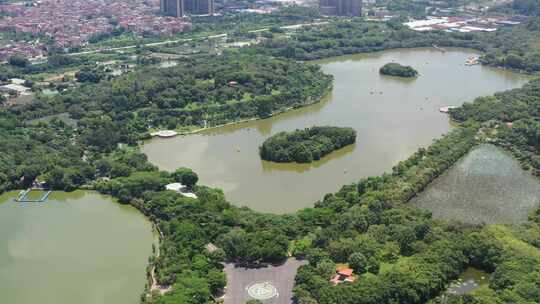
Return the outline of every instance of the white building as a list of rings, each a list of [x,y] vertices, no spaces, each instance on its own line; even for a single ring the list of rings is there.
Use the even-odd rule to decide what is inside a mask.
[[[188,188],[184,185],[180,183],[172,183],[165,186],[167,190],[174,191],[179,193],[186,197],[197,199],[197,195],[194,193],[188,190]]]

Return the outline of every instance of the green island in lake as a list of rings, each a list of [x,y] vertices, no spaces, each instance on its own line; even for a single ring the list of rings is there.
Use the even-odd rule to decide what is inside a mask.
[[[260,155],[262,159],[277,162],[289,162],[308,163],[317,160],[333,151],[355,143],[356,139],[356,132],[353,128],[348,128],[325,126],[321,127],[316,126],[302,130],[298,129],[292,132],[281,132],[267,139],[260,148]]]
[[[398,63],[387,63],[382,67],[380,68],[379,73],[383,75],[394,76],[400,77],[413,78],[418,76],[419,72],[410,66],[404,66]]]

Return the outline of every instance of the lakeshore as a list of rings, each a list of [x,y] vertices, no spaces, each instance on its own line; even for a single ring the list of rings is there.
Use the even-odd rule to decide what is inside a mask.
[[[49,197],[47,203],[23,203],[15,202],[16,192],[7,192],[0,196],[0,247],[4,247],[0,252],[0,291],[6,303],[40,303],[47,304],[70,303],[90,304],[97,303],[108,303],[129,304],[136,303],[145,285],[146,269],[153,241],[152,227],[147,218],[132,206],[118,204],[114,199],[94,192],[78,190],[70,193],[55,190]]]
[[[525,75],[479,65],[465,67],[466,58],[478,55],[475,51],[449,48],[445,54],[432,48],[417,49],[400,49],[374,53],[337,57],[315,62],[322,65],[324,72],[334,75],[335,80],[332,92],[316,104],[288,111],[264,120],[253,120],[189,132],[184,136],[166,139],[155,138],[144,143],[141,149],[158,168],[169,170],[184,166],[193,168],[199,175],[203,184],[223,189],[228,199],[239,205],[245,205],[259,211],[281,213],[291,212],[311,205],[327,193],[334,192],[342,185],[356,181],[360,178],[388,172],[393,166],[413,153],[420,147],[427,146],[436,138],[448,132],[452,127],[447,116],[440,113],[439,108],[449,105],[459,105],[474,98],[521,86],[530,78]],[[354,128],[358,133],[358,142],[353,146],[331,153],[320,160],[309,164],[289,164],[261,161],[258,156],[258,146],[268,137],[278,132],[306,128],[314,125],[334,125]],[[423,76],[413,82],[381,76],[377,72],[381,65],[392,60],[415,67]],[[449,90],[447,83],[452,83],[461,90]]]
[[[256,121],[268,119],[291,111],[297,109],[303,109],[301,108],[312,106],[318,103],[322,102],[330,96],[333,87],[331,86],[323,96],[317,98],[310,102],[306,102],[306,103],[299,107],[288,107],[274,112],[269,115],[263,118],[259,117],[248,118],[217,125],[198,128],[189,131],[175,130],[161,130],[152,132],[149,134],[153,137],[162,138],[172,138],[178,136],[183,136],[192,135],[204,132],[222,128],[230,126],[234,126]]]
[[[293,111],[288,111],[280,115],[273,115],[273,117],[267,120],[248,121],[243,124],[232,123],[228,124],[225,128],[214,127],[210,129],[199,130],[195,135],[200,135],[208,137],[213,135],[228,134],[221,129],[243,130],[244,126],[241,125],[256,126],[264,125],[265,122],[269,121],[272,123],[278,122],[284,117],[295,118],[297,114],[304,115],[307,113],[313,114],[312,121],[316,120],[318,117],[315,115],[320,112],[316,112],[318,111],[323,112],[326,108],[326,106],[335,104],[337,100],[333,100],[334,94],[333,94],[328,97],[331,100],[324,100],[320,103]],[[313,168],[317,169],[331,163],[335,160],[347,155],[347,153],[353,153],[357,148],[356,146],[349,150],[344,154],[336,154],[332,153],[334,157],[331,157],[324,160],[312,167],[309,167],[305,170],[298,173],[307,172],[311,172]],[[151,284],[154,290],[156,290],[161,293],[161,292],[165,292],[168,290],[168,286],[158,286],[154,278],[154,267],[150,271],[151,280]],[[384,109],[388,110],[393,108],[389,105],[393,102],[383,98],[377,99],[373,98],[378,102],[387,103],[386,106],[389,107]],[[518,85],[516,84],[519,83],[519,78],[518,80],[498,83],[496,84],[502,84],[510,86]],[[274,132],[271,127],[269,130],[257,129],[259,131],[267,135]],[[377,104],[363,103],[362,106],[373,107],[377,110],[382,110],[376,108]],[[380,90],[378,95],[386,96],[389,92]],[[400,83],[400,86],[405,89],[410,84],[404,83]],[[408,102],[413,99],[404,98],[403,100],[397,100],[400,102]],[[440,115],[436,117],[444,122],[448,120]],[[270,171],[277,170],[271,166],[267,166],[266,169]],[[356,107],[352,103],[352,108],[356,110],[360,110],[363,108]],[[353,176],[349,176],[355,180],[362,176]],[[349,98],[352,96],[344,93],[343,97]],[[344,61],[345,64],[350,64],[350,62],[355,60]],[[240,153],[244,150],[237,150],[233,152]],[[436,112],[437,107],[433,107],[431,110],[435,109],[434,113],[438,113]],[[331,68],[333,63],[332,60],[329,60]],[[403,125],[398,125],[394,127],[403,127]],[[285,167],[283,171],[287,171],[289,169]],[[366,114],[361,118],[367,118]],[[383,133],[382,139],[386,138]],[[389,97],[391,97],[395,99],[395,95]],[[341,172],[341,174],[346,174],[346,172]],[[398,110],[403,110],[403,108],[399,108]],[[416,115],[412,118],[418,118]],[[398,163],[395,160],[393,164]],[[317,194],[320,199],[321,195]],[[351,106],[351,104],[347,104],[347,106]],[[361,111],[356,112],[361,114]],[[395,128],[390,130],[395,131]],[[291,186],[296,186],[291,183]],[[367,114],[374,114],[371,112]],[[346,116],[346,118],[352,118],[347,116]],[[432,120],[427,119],[428,122]],[[393,118],[399,117],[398,115]],[[245,131],[251,131],[250,129]],[[377,135],[381,135],[379,132]],[[501,90],[500,88],[496,90]],[[384,121],[387,123],[389,121]],[[418,110],[422,111],[423,109]],[[395,115],[395,113],[391,112]]]

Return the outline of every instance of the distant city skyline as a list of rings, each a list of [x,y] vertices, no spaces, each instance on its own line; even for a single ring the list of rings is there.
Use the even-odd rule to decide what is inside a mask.
[[[349,16],[362,16],[362,0],[319,0],[319,6],[321,14],[326,15]]]
[[[214,15],[214,0],[160,0],[160,8],[163,13],[169,16],[180,17],[188,15]]]

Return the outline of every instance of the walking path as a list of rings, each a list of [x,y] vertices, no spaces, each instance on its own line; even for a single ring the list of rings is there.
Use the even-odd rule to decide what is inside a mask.
[[[137,48],[139,46],[157,46],[172,43],[191,42],[191,41],[211,39],[220,38],[224,38],[229,35],[225,33],[220,34],[198,37],[167,40],[159,42],[148,43],[137,45],[132,45],[120,47],[106,48],[99,48],[101,49],[65,54],[68,56],[75,56],[91,54],[105,52],[125,50]],[[320,22],[302,23],[293,25],[281,26],[280,29],[296,29],[301,28],[307,26],[316,26],[330,23],[327,21],[322,21]],[[264,28],[247,31],[250,33],[254,33],[267,31],[271,30],[269,26]],[[46,62],[47,58],[48,57],[44,57],[36,63]]]

